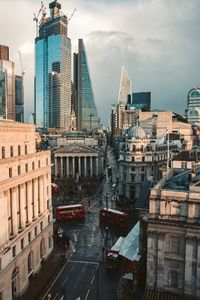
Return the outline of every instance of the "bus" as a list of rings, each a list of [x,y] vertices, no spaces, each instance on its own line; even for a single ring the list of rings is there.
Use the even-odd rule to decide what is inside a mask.
[[[56,207],[56,220],[59,221],[73,220],[80,219],[85,219],[85,210],[83,205],[79,204],[74,204],[76,205],[70,205],[60,206]]]
[[[107,251],[107,269],[115,269],[117,267],[120,260],[120,258],[119,254],[121,246],[124,240],[124,237],[119,237],[119,238],[116,242],[112,247],[112,248]]]
[[[115,210],[108,208],[102,208],[99,213],[99,216],[100,222],[105,222],[103,223],[114,225],[125,228],[128,227],[128,214],[117,210]]]

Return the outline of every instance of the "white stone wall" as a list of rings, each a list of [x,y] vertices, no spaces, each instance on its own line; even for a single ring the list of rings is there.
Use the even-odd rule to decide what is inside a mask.
[[[31,251],[33,257],[31,261],[31,272],[36,273],[40,269],[42,260],[47,258],[49,254],[53,249],[53,242],[52,238],[53,232],[52,214],[51,193],[51,170],[50,151],[46,151],[36,152],[35,145],[35,135],[34,126],[10,121],[0,121],[0,218],[0,289],[2,293],[3,300],[12,299],[12,274],[15,268],[20,268],[16,274],[16,296],[21,295],[28,285],[28,256]],[[41,243],[46,246],[41,248]],[[25,145],[27,144],[26,151],[25,155]],[[45,250],[40,253],[41,249]],[[12,145],[12,152],[10,148]]]

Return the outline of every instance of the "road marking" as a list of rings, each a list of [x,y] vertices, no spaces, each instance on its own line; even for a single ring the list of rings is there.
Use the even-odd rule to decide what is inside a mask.
[[[68,279],[70,277],[67,275],[62,285],[61,286],[63,287]]]
[[[97,262],[81,261],[69,260],[69,262],[76,263],[85,263],[83,264],[87,263],[88,264],[99,265],[99,263]]]
[[[56,300],[56,299],[59,294],[58,292],[52,300]],[[50,299],[51,299],[51,298],[50,297]]]
[[[87,300],[88,297],[90,292],[90,289],[89,289],[86,296],[85,300]]]
[[[91,285],[92,285],[95,278],[95,275],[94,275],[91,281]]]

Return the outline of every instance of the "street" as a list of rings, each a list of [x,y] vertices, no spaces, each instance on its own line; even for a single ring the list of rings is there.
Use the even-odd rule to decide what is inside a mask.
[[[113,227],[100,226],[99,221],[99,209],[106,206],[114,208],[113,196],[117,192],[112,189],[107,172],[101,194],[93,197],[89,200],[83,200],[83,203],[86,209],[86,216],[85,221],[73,221],[61,222],[54,224],[57,226],[62,226],[64,233],[70,238],[69,252],[69,256],[65,266],[58,277],[56,281],[49,291],[47,299],[56,300],[64,299],[67,300],[117,300],[117,287],[120,276],[120,270],[107,271],[106,266],[106,249],[111,248],[118,238],[118,237],[127,233]],[[108,150],[108,162],[114,171],[113,180],[112,182],[116,182],[117,174],[117,169],[111,153]]]

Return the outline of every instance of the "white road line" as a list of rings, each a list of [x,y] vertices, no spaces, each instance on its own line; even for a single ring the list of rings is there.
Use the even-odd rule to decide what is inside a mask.
[[[62,285],[60,286],[63,287],[64,286],[69,277],[68,275],[67,275]]]
[[[85,263],[89,264],[98,265],[100,264],[97,262],[81,261],[70,260],[69,262],[76,263],[82,263],[87,264]]]
[[[88,297],[90,292],[90,289],[89,289],[86,296],[85,300],[87,300]]]
[[[94,275],[91,281],[91,285],[92,285],[95,278],[95,275]]]
[[[55,300],[59,294],[58,292],[52,300]]]

